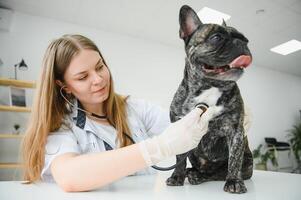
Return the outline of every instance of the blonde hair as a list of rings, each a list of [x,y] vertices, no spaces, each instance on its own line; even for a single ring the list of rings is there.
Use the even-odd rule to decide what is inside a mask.
[[[40,175],[44,165],[44,156],[47,137],[51,132],[56,131],[63,125],[63,118],[71,112],[66,102],[60,95],[60,87],[54,82],[57,80],[63,80],[64,74],[72,59],[82,49],[90,49],[98,52],[103,60],[104,60],[97,46],[89,39],[80,35],[65,35],[51,42],[46,51],[43,60],[42,71],[38,82],[31,114],[26,132],[22,144],[22,155],[24,167],[24,180],[30,183],[40,179]],[[116,128],[118,141],[121,147],[127,146],[133,143],[125,136],[125,133],[131,136],[130,130],[127,123],[126,106],[126,98],[114,92],[113,79],[111,75],[110,82],[110,89],[108,98],[104,103],[104,109],[107,115],[107,119],[112,126]],[[105,62],[103,63],[107,66]]]

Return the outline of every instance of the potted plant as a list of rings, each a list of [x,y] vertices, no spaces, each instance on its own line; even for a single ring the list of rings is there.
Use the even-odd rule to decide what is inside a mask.
[[[253,149],[253,158],[258,161],[257,162],[255,165],[255,169],[262,170],[267,170],[267,162],[270,160],[273,166],[278,167],[278,164],[275,153],[277,151],[274,149],[268,149],[264,151],[262,149],[261,151],[262,145],[261,143],[254,151]]]
[[[295,173],[301,173],[301,122],[300,122],[295,125],[294,125],[292,129],[289,130],[289,134],[287,136],[290,143],[295,157],[297,162],[297,168],[292,171]]]

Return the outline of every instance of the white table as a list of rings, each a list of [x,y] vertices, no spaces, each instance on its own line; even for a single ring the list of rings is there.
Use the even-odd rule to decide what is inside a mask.
[[[172,172],[161,172],[155,175],[139,176],[133,176],[127,177],[110,185],[100,189],[88,192],[67,193],[60,189],[56,184],[44,183],[39,183],[26,185],[13,181],[6,181],[0,182],[0,200],[42,200],[51,200],[70,199],[74,200],[79,199],[87,200],[91,199],[108,200],[119,200],[123,199],[136,200],[154,199],[163,200],[175,200],[179,199],[184,200],[213,200],[217,199],[228,200],[242,199],[251,200],[297,200],[301,200],[301,175],[275,172],[256,171],[255,169],[252,179],[244,182],[248,188],[248,192],[244,194],[230,194],[223,191],[224,181],[209,182],[198,185],[191,185],[186,181],[184,186],[174,187],[166,186],[165,181]]]

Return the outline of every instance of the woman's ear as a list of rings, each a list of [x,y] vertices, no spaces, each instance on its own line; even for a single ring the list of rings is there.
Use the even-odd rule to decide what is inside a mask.
[[[63,87],[65,85],[59,80],[55,80],[55,82],[59,87]]]
[[[71,94],[71,92],[67,85],[66,85],[59,80],[57,80],[54,82],[58,85],[60,85],[58,86],[62,88],[63,86],[63,90],[64,89],[66,93]]]

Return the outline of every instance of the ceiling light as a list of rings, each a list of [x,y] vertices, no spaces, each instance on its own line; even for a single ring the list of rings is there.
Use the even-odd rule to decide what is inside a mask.
[[[229,20],[231,16],[229,15],[218,11],[207,7],[205,7],[201,9],[197,14],[202,22],[205,23],[209,23],[222,24],[223,20],[225,21]]]
[[[291,40],[287,42],[272,48],[270,50],[276,53],[283,55],[287,55],[291,53],[295,52],[301,49],[301,42],[293,39],[294,40]]]

